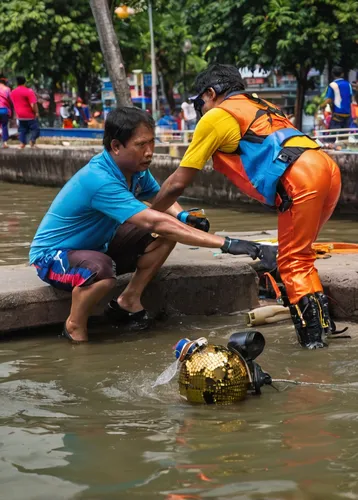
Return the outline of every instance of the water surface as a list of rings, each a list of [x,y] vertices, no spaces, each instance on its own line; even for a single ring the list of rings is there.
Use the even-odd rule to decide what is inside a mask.
[[[133,500],[171,500],[194,499],[239,500],[329,500],[358,498],[357,450],[358,446],[358,382],[356,353],[358,346],[358,326],[350,325],[351,340],[335,340],[328,349],[313,352],[303,351],[296,342],[290,322],[260,328],[267,338],[267,348],[258,361],[274,377],[337,384],[331,388],[286,386],[280,383],[278,392],[266,386],[261,397],[249,397],[241,404],[229,407],[190,406],[179,398],[176,381],[167,386],[153,389],[152,384],[161,371],[173,361],[172,347],[179,338],[207,336],[213,343],[226,345],[229,334],[245,327],[243,317],[236,316],[178,318],[159,324],[149,333],[138,335],[125,333],[109,327],[91,329],[92,344],[73,346],[57,337],[58,330],[52,328],[4,338],[0,345],[0,465],[1,499],[12,500]],[[58,189],[0,183],[0,265],[26,263],[29,245],[38,224]],[[207,208],[213,230],[241,231],[270,229],[275,227],[276,215],[252,208],[248,209]],[[320,235],[320,239],[356,242],[357,220],[352,216],[330,220]]]
[[[9,500],[32,499],[62,499],[104,500],[121,499],[175,500],[184,499],[323,499],[358,498],[357,445],[358,417],[357,404],[358,388],[357,365],[354,354],[358,346],[357,338],[332,342],[329,349],[310,352],[298,348],[290,323],[261,328],[267,339],[266,350],[259,360],[263,368],[276,377],[337,384],[336,388],[298,387],[279,384],[280,393],[266,386],[261,397],[250,396],[240,404],[228,407],[192,406],[179,399],[176,380],[168,386],[152,389],[152,383],[160,372],[173,361],[172,346],[180,338],[206,336],[214,343],[226,345],[229,335],[244,326],[242,317],[223,317],[178,319],[158,325],[150,334],[121,334],[117,329],[98,329],[91,334],[95,342],[75,347],[57,338],[53,331],[11,340],[0,344],[0,474],[2,498]],[[355,324],[350,332],[358,334]]]
[[[27,262],[29,247],[35,232],[42,218],[59,190],[58,188],[52,188],[6,183],[0,182],[0,265],[18,264]],[[210,220],[212,231],[260,231],[277,228],[277,219],[276,214],[256,204],[238,208],[204,207]],[[336,241],[357,242],[358,214],[343,214],[339,212],[325,226],[320,235],[320,240],[329,241]],[[187,208],[198,205],[197,201],[190,202],[186,201],[182,204]],[[205,206],[199,202],[200,207]]]

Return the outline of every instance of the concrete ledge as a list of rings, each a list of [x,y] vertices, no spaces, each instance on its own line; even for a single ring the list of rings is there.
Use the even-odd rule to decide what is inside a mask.
[[[143,297],[143,304],[153,313],[162,312],[170,316],[179,315],[201,315],[226,314],[250,309],[258,306],[258,279],[254,268],[258,266],[249,257],[221,254],[216,250],[200,248],[192,248],[178,244],[158,275],[147,288]],[[70,294],[56,290],[40,281],[34,269],[24,265],[0,267],[0,332],[6,332],[25,328],[56,324],[64,321],[68,314],[70,306]],[[316,265],[326,292],[331,298],[332,314],[335,319],[358,321],[358,254],[333,254],[330,258],[317,260]],[[262,240],[276,238],[277,231],[264,231],[266,232],[230,233],[231,236],[245,239]],[[131,275],[125,275],[118,278],[117,287],[113,295],[117,295],[124,289]],[[95,314],[100,316],[109,297],[99,305]]]
[[[254,270],[240,259],[229,258],[216,260],[212,251],[208,249],[198,249],[192,250],[179,244],[167,263],[146,290],[143,297],[143,304],[153,313],[163,312],[169,315],[201,315],[226,314],[258,306],[258,287],[257,276]],[[70,293],[57,290],[45,284],[37,277],[35,269],[27,266],[4,266],[0,268],[0,332],[4,332],[59,323],[63,322],[68,315],[70,306]],[[112,295],[117,295],[124,289],[131,275],[125,275],[118,278],[117,290]],[[95,314],[101,314],[109,296],[98,308]]]

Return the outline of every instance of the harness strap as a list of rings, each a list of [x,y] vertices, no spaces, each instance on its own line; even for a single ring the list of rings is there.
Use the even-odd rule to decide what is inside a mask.
[[[268,290],[268,286],[270,283],[276,295],[276,299],[279,300],[282,298],[282,294],[278,286],[276,281],[273,277],[269,272],[266,272],[262,274],[261,278],[264,277],[265,277],[266,290],[267,288]]]
[[[282,213],[286,211],[292,206],[293,200],[288,194],[282,183],[281,179],[280,178],[277,184],[276,191],[281,200],[281,203],[277,206],[278,210]]]

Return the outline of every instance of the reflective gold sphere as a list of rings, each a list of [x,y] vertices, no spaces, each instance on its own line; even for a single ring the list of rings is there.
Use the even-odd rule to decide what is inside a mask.
[[[230,404],[243,400],[246,396],[249,384],[249,378],[245,364],[238,355],[221,346],[213,345],[209,344],[196,350],[189,358],[183,361],[180,371],[179,378],[179,387],[180,393],[188,402],[193,403],[219,404],[223,405]]]

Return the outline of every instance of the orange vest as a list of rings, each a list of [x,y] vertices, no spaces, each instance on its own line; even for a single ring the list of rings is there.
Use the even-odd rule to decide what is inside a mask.
[[[275,204],[277,184],[281,176],[290,165],[304,152],[305,148],[285,148],[285,142],[292,137],[305,135],[294,128],[292,124],[281,111],[271,103],[246,94],[234,94],[222,102],[219,107],[230,113],[238,122],[241,132],[241,138],[237,152],[229,154],[218,151],[213,155],[213,168],[222,173],[245,194],[263,203],[271,205]]]

